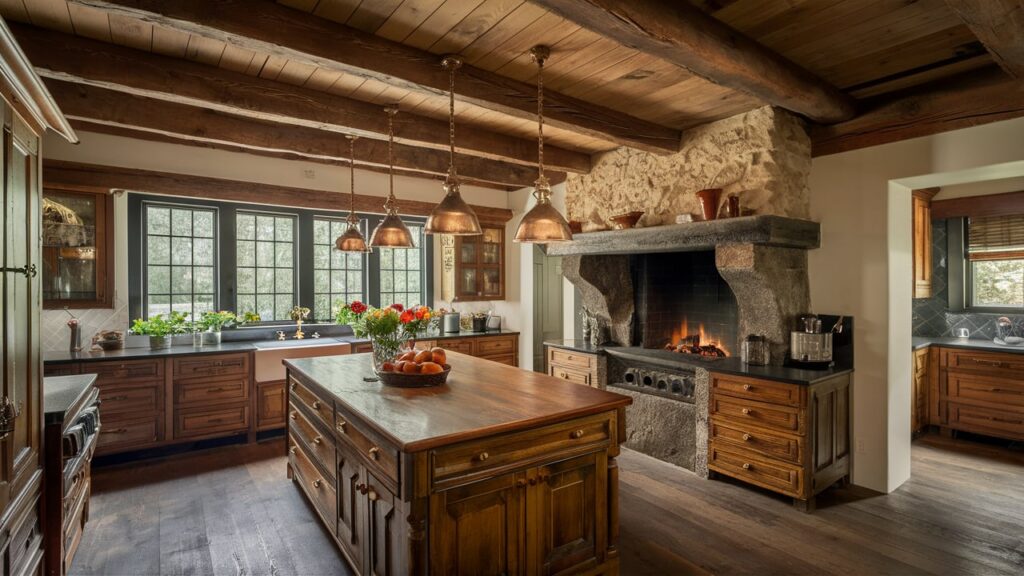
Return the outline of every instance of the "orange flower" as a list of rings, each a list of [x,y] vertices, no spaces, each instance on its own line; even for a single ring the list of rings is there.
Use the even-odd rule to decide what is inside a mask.
[[[406,324],[410,323],[414,319],[414,315],[411,311],[405,310],[407,311],[402,312],[400,318],[401,323]]]

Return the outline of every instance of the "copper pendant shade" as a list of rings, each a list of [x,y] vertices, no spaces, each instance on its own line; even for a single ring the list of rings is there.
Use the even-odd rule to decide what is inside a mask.
[[[455,164],[455,125],[454,92],[455,71],[463,65],[461,58],[454,56],[447,56],[442,59],[442,66],[450,72],[449,120],[450,166],[444,183],[445,197],[431,212],[426,222],[424,232],[430,234],[444,234],[466,236],[483,234],[480,223],[473,209],[465,202],[460,193],[460,185]]]
[[[354,181],[354,151],[355,141],[358,137],[354,135],[346,135],[350,142],[350,209],[349,214],[346,220],[347,227],[344,233],[336,239],[335,246],[337,250],[345,252],[365,253],[371,251],[370,250],[360,229],[360,222],[354,211],[355,200]]]
[[[386,212],[385,217],[373,231],[370,241],[371,246],[387,248],[415,248],[411,232],[399,216],[397,210],[397,201],[394,195],[393,168],[393,141],[394,137],[393,120],[398,111],[397,105],[392,105],[385,108],[388,118],[388,132],[389,194],[384,204]]]
[[[535,206],[524,215],[518,227],[514,241],[532,243],[547,243],[568,241],[572,240],[572,233],[565,218],[550,202],[551,191],[550,185],[544,173],[543,146],[544,141],[543,132],[544,119],[543,114],[543,66],[550,53],[549,47],[538,45],[531,49],[531,57],[538,66],[538,164],[539,176],[535,183],[534,196],[536,200]]]

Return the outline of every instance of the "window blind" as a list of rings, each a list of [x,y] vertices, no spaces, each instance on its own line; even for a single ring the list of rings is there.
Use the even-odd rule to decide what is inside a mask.
[[[1024,258],[1024,215],[1009,215],[986,217],[970,218],[968,222],[968,251],[970,260],[980,260],[1013,259]]]

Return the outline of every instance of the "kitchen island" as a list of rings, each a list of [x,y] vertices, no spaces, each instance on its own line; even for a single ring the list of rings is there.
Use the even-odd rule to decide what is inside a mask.
[[[357,574],[425,574],[618,573],[618,472],[615,460],[624,437],[624,412],[628,397],[450,351],[447,361],[453,368],[446,384],[435,388],[392,388],[364,378],[373,376],[370,354],[286,360],[288,379],[288,473],[305,494]]]

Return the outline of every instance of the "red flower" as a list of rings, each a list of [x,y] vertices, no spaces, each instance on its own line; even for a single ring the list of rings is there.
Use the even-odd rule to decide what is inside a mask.
[[[404,306],[402,304],[398,303],[394,303],[389,307],[399,312],[401,312],[404,310]]]
[[[404,324],[408,324],[410,322],[414,319],[414,314],[410,311],[403,311],[400,316],[400,322]]]
[[[353,313],[358,314],[364,313],[367,309],[367,305],[357,300],[350,303],[349,308]]]
[[[422,320],[427,310],[426,307],[422,306],[417,308],[415,312],[415,316],[417,320]]]

